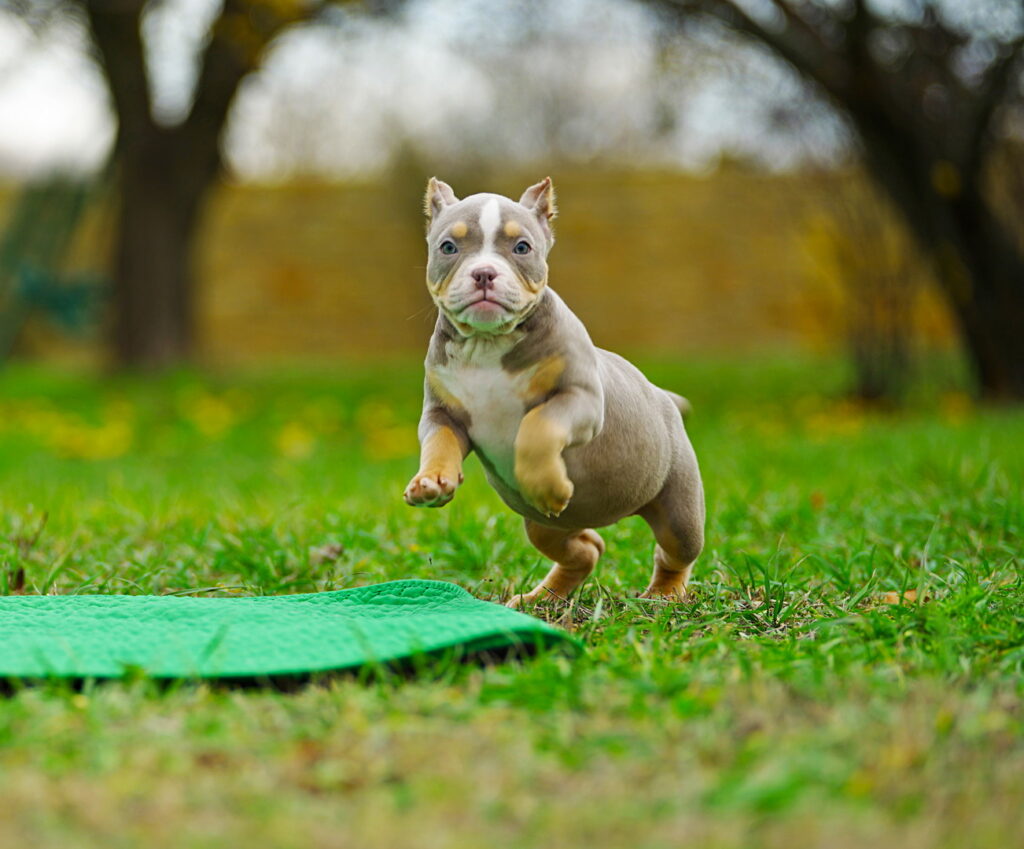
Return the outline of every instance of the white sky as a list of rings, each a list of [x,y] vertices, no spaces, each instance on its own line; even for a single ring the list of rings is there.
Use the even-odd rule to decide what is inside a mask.
[[[479,158],[530,160],[556,155],[650,161],[699,169],[713,162],[724,148],[784,168],[812,152],[834,153],[843,143],[840,125],[812,108],[798,133],[777,126],[778,107],[803,108],[807,95],[791,76],[752,52],[722,54],[696,43],[684,49],[660,39],[657,22],[628,0],[561,0],[525,23],[542,34],[526,35],[512,3],[482,0],[419,0],[396,19],[353,19],[343,26],[296,30],[280,40],[261,72],[248,79],[236,100],[225,140],[229,163],[242,177],[271,178],[300,174],[361,176],[382,170],[404,148],[438,162]],[[89,170],[104,160],[113,139],[113,123],[102,78],[88,57],[85,36],[71,24],[55,25],[38,38],[17,22],[0,17],[0,172],[22,177],[54,170]],[[166,0],[145,22],[155,115],[172,123],[186,113],[196,70],[192,58],[219,0]]]
[[[105,86],[95,68],[85,55],[80,34],[66,26],[56,27],[44,45],[37,44],[31,33],[22,25],[0,18],[0,172],[18,175],[56,169],[75,170],[92,167],[105,156],[113,137],[113,127],[106,104]]]

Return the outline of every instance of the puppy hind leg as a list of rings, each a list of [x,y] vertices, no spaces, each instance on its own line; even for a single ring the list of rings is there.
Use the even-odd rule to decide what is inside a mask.
[[[683,599],[686,595],[686,588],[692,572],[693,562],[688,564],[669,555],[659,543],[655,548],[654,559],[654,568],[651,580],[646,590],[641,594],[640,598],[670,598]]]
[[[652,529],[656,540],[653,574],[649,585],[640,598],[684,598],[694,563],[703,548],[704,507],[702,495],[699,490],[684,498],[668,489],[640,513]]]
[[[526,531],[531,543],[544,555],[555,562],[544,579],[531,592],[515,596],[507,603],[509,607],[517,607],[538,602],[566,600],[589,575],[606,548],[602,539],[594,530],[588,529],[574,531],[549,528],[526,519]]]

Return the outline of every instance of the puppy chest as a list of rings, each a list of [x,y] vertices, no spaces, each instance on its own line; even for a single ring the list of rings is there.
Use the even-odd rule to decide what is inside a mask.
[[[511,482],[514,460],[514,444],[525,409],[523,396],[526,392],[528,383],[521,375],[511,375],[499,368],[461,367],[441,370],[438,375],[448,392],[465,410],[469,418],[469,436],[476,450],[482,452],[503,478]]]

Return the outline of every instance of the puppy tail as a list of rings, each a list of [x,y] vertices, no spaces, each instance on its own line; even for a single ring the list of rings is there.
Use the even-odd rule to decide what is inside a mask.
[[[666,390],[664,390],[678,409],[683,417],[686,418],[691,415],[693,410],[692,405],[688,399],[676,393]]]

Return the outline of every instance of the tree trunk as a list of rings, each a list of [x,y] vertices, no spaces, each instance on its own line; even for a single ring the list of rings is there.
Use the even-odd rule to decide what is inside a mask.
[[[119,176],[120,204],[113,273],[114,305],[114,351],[118,364],[155,370],[189,359],[195,337],[194,322],[192,248],[195,242],[197,217],[210,183],[190,173],[172,134],[154,127],[152,139],[132,141],[122,151]]]
[[[152,115],[140,22],[147,0],[85,0],[85,8],[118,119],[118,133],[115,150],[121,202],[114,262],[114,350],[119,366],[162,368],[189,358],[195,336],[192,268],[193,250],[201,208],[221,169],[220,136],[240,81],[254,68],[264,47],[285,27],[308,16],[307,4],[255,4],[245,0],[225,0],[201,59],[193,103],[184,121],[175,127],[161,126]]]
[[[966,304],[960,319],[964,332],[964,337],[972,355],[972,362],[984,397],[989,400],[1018,402],[1024,400],[1024,311],[1024,298],[1003,293],[1001,297],[995,297],[987,304]]]
[[[945,276],[953,285],[947,284],[950,303],[956,314],[983,396],[994,401],[1024,401],[1024,260],[1008,244],[1007,234],[987,208],[962,230],[962,245]]]
[[[991,46],[991,63],[970,85],[959,66],[963,48],[976,36],[948,27],[934,4],[921,4],[915,22],[874,11],[865,0],[840,5],[776,0],[763,4],[775,20],[768,26],[739,0],[658,0],[658,4],[685,18],[706,13],[738,33],[764,44],[819,89],[852,120],[864,147],[867,165],[879,187],[887,193],[936,270],[938,281],[956,319],[982,395],[993,400],[1024,401],[1024,249],[1010,234],[982,190],[986,161],[990,159],[994,117],[1016,88],[1024,41],[1021,36]],[[888,33],[897,49],[876,50]]]
[[[918,151],[912,141],[890,127],[853,115],[864,142],[868,167],[878,185],[887,193],[925,253],[932,260],[938,282],[954,316],[982,396],[993,401],[1024,401],[1024,257],[982,193],[980,175],[958,170],[956,180],[944,186],[936,178],[935,161]]]

